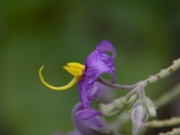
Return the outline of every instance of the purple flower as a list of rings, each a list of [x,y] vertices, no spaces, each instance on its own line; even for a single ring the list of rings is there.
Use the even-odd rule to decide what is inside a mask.
[[[116,78],[115,75],[115,69],[113,60],[114,60],[116,56],[116,52],[109,40],[103,40],[96,48],[96,50],[91,53],[86,60],[84,73],[82,77],[78,84],[79,88],[79,92],[81,101],[84,108],[84,109],[78,112],[77,113],[76,115],[80,118],[84,120],[86,120],[94,117],[99,114],[101,114],[100,112],[91,108],[90,107],[90,103],[96,96],[96,91],[94,94],[90,94],[93,87],[94,83],[99,76],[104,73],[107,73],[111,75],[112,77],[112,83],[114,83]],[[108,52],[112,52],[112,57],[111,57],[105,53]]]
[[[115,132],[108,128],[108,126],[106,122],[101,117],[97,116],[94,117],[88,120],[84,120],[80,119],[76,116],[76,113],[83,109],[84,107],[83,108],[81,101],[74,106],[72,113],[72,118],[74,125],[76,129],[70,132],[66,133],[57,133],[52,135],[106,135],[104,134],[113,135],[119,135],[119,134]],[[95,82],[92,90],[91,91],[90,96],[95,94],[97,95],[95,99],[100,102],[102,101],[107,102],[111,101],[114,97],[114,96],[111,90],[106,86],[98,82]],[[108,97],[106,96],[109,95]]]
[[[52,135],[102,135],[106,134],[113,135],[119,135],[119,134],[113,131],[108,129],[108,125],[107,124],[103,119],[98,116],[95,116],[95,117],[88,120],[82,120],[77,117],[76,118],[76,114],[79,110],[83,109],[83,107],[81,103],[82,102],[80,102],[76,104],[72,112],[72,118],[74,125],[76,128],[77,129],[68,133],[62,134],[64,133],[57,133]]]
[[[132,128],[132,134],[135,135],[143,135],[146,129],[146,123],[144,123],[148,120],[149,116],[148,111],[146,105],[142,102],[143,103],[137,102],[133,107],[132,111],[131,112]]]
[[[99,131],[101,131],[102,129],[102,131],[107,129],[107,126],[104,120],[97,116],[95,116],[95,117],[88,120],[84,120],[84,121],[80,119],[77,116],[76,118],[76,114],[79,110],[83,109],[83,107],[81,103],[79,102],[74,108],[72,113],[72,117],[74,125],[75,125],[76,129],[78,129],[82,135],[97,135]]]
[[[83,120],[87,120],[94,117],[99,114],[101,114],[100,112],[90,107],[90,103],[96,96],[98,92],[98,88],[93,88],[94,84],[96,80],[101,74],[106,73],[110,74],[112,77],[112,83],[114,83],[116,79],[115,74],[114,60],[116,56],[116,52],[110,41],[106,40],[105,40],[100,43],[100,44],[96,46],[96,50],[91,53],[86,60],[85,65],[73,62],[69,63],[68,62],[67,66],[62,67],[74,76],[74,77],[70,83],[64,86],[60,87],[56,87],[52,86],[45,82],[44,78],[43,78],[41,73],[44,66],[40,67],[39,73],[40,79],[44,85],[53,90],[64,90],[68,89],[78,82],[79,92],[80,98],[83,108],[76,113],[76,116],[82,119]],[[106,52],[110,52],[112,53],[112,57],[107,54],[106,53]]]

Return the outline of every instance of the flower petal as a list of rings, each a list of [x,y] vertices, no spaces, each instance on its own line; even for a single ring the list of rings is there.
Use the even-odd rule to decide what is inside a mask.
[[[107,73],[111,75],[112,77],[112,83],[114,83],[116,79],[115,74],[115,70],[114,63],[113,61],[116,55],[116,52],[114,48],[108,40],[103,40],[96,48],[96,50],[91,53],[86,60],[85,67],[86,67],[82,79],[78,82],[80,96],[82,104],[84,108],[85,109],[89,109],[90,102],[97,96],[96,91],[93,95],[93,97],[90,93],[93,88],[94,83],[99,76],[104,73]],[[112,52],[112,57],[111,57],[105,53],[109,51]],[[91,116],[93,116],[92,114]]]
[[[103,84],[99,82],[95,82],[91,91],[88,95],[88,97],[91,101],[92,98],[93,100],[95,96],[96,97],[95,100],[99,102],[104,102],[102,103],[106,102],[106,103],[111,101],[113,100],[115,96],[113,92],[110,88]]]
[[[92,129],[97,131],[106,130],[107,128],[106,122],[101,118],[97,116],[95,117],[92,119],[91,119],[84,121],[86,124],[87,125]]]
[[[94,109],[88,108],[90,109],[84,109],[77,112],[76,115],[77,117],[83,120],[88,120],[96,116],[97,115],[101,114],[102,113]]]
[[[55,133],[52,135],[106,135],[104,134],[109,135],[119,135],[119,134],[108,128],[108,126],[104,119],[100,118],[102,117],[96,116],[95,117],[88,120],[84,120],[80,119],[77,117],[76,116],[77,112],[81,111],[83,108],[82,104],[80,102],[78,103],[77,103],[73,109],[72,114],[72,118],[74,125],[76,128],[76,129],[70,132],[66,133]]]
[[[82,111],[84,110],[82,110],[83,108],[82,104],[79,102],[74,108],[72,114],[72,118],[75,126],[79,131],[81,133],[84,135],[97,135],[98,133],[107,129],[107,125],[105,121],[101,118],[97,116],[88,120],[83,120],[79,118],[76,116],[79,112],[82,113],[84,112],[85,113],[88,111],[86,110]],[[93,110],[89,109],[90,112]],[[88,114],[89,116],[89,113]]]
[[[95,48],[101,52],[101,53],[112,52],[112,57],[114,60],[116,56],[116,52],[114,48],[109,40],[104,40],[99,44],[101,45],[99,45]]]

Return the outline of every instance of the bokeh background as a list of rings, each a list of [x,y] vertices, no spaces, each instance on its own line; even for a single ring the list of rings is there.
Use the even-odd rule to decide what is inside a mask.
[[[160,69],[165,68],[171,64],[173,60],[180,57],[180,1],[176,0],[167,1],[163,0],[155,1],[157,0],[145,1],[141,0],[137,1],[122,1],[118,0],[110,1],[82,1],[40,0],[0,0],[0,58],[1,62],[0,95],[0,135],[50,135],[56,132],[68,132],[74,128],[71,119],[71,111],[73,107],[79,100],[78,90],[77,85],[66,91],[53,91],[45,87],[40,81],[38,74],[39,68],[44,65],[43,75],[46,81],[55,86],[61,86],[67,84],[73,77],[62,68],[66,63],[74,61],[84,63],[87,57],[102,40],[109,39],[117,50],[117,57],[115,61],[117,79],[117,83],[126,84],[133,84],[148,77],[160,71]],[[169,90],[180,81],[180,72],[178,71],[170,77],[151,85],[146,88],[146,93],[152,100],[156,99],[164,92]],[[174,100],[173,102],[162,108],[158,108],[158,119],[169,118],[172,116],[179,116],[180,112],[178,100]],[[131,122],[127,122],[124,126],[122,132],[126,135],[131,134]],[[166,131],[172,128],[163,128],[161,129],[148,129],[147,134],[156,134],[160,131]],[[125,95],[127,91],[112,90],[117,97]]]

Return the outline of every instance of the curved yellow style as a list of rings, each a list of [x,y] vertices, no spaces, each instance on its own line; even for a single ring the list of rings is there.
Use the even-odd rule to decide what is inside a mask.
[[[56,87],[52,86],[45,82],[44,78],[42,77],[42,73],[41,73],[44,67],[44,65],[40,68],[39,72],[39,76],[42,83],[47,87],[53,90],[66,90],[70,88],[80,80],[80,77],[74,77],[69,84],[66,85],[61,87]]]

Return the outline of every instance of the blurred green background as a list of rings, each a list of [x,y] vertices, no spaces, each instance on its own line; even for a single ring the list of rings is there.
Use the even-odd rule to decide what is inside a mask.
[[[168,1],[163,0],[155,1],[145,1],[141,0],[137,1],[122,1],[118,0],[110,1],[76,1],[46,0],[0,0],[0,51],[1,59],[0,116],[0,135],[50,135],[56,131],[63,132],[69,131],[74,128],[71,119],[71,111],[73,107],[79,100],[77,85],[66,91],[52,91],[44,86],[40,81],[38,74],[39,68],[44,65],[43,75],[46,81],[55,86],[61,86],[67,84],[73,77],[62,68],[66,63],[74,61],[84,63],[87,57],[102,40],[109,39],[117,50],[117,57],[115,61],[117,79],[117,83],[126,84],[132,84],[144,79],[160,71],[160,69],[165,68],[171,64],[173,60],[178,58],[180,54],[180,1],[176,0]],[[170,77],[152,85],[146,88],[146,94],[153,99],[157,98],[165,91],[167,91],[179,81],[180,77],[180,71]],[[176,104],[177,100],[165,107],[158,109],[158,119],[169,118],[171,115],[176,116],[180,115],[180,111]],[[126,135],[131,134],[131,123],[129,122],[124,127],[122,132]],[[125,95],[128,92],[113,90],[117,97]],[[156,130],[148,130],[145,134],[150,134],[160,132]],[[168,129],[159,129],[165,131]]]

